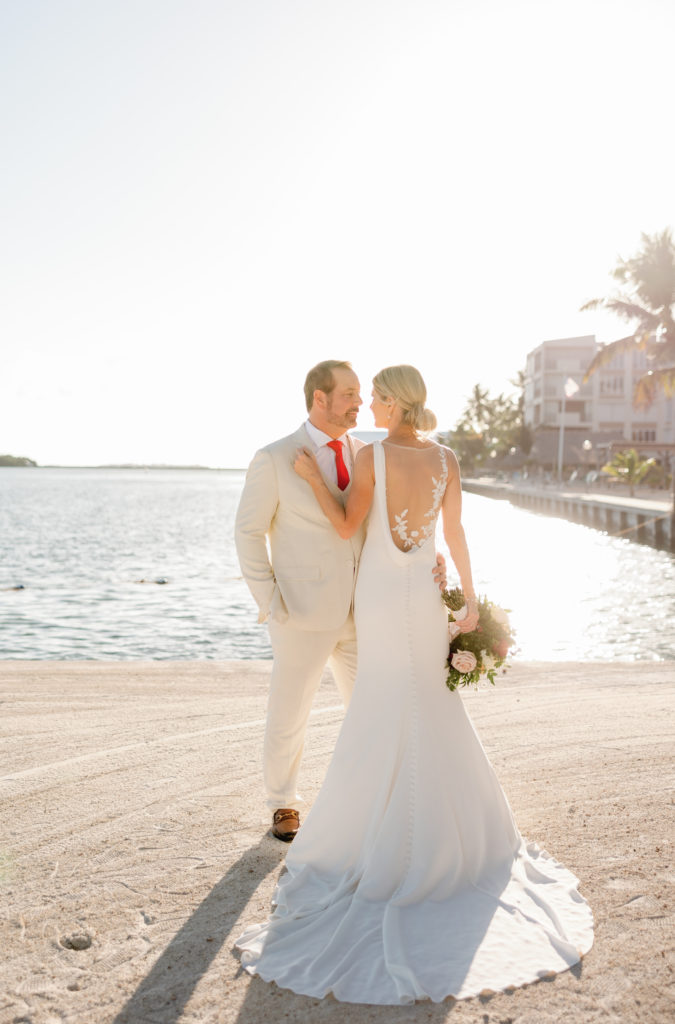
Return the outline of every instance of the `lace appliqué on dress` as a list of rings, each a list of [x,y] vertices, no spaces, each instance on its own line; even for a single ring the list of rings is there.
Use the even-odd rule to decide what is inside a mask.
[[[442,470],[439,478],[432,477],[433,490],[432,495],[432,507],[425,513],[424,518],[429,521],[417,530],[413,530],[408,533],[409,524],[407,518],[409,510],[405,509],[399,514],[394,515],[395,523],[392,527],[392,531],[398,535],[402,542],[404,550],[408,550],[413,547],[421,547],[429,538],[433,534],[438,513],[446,488],[448,477],[447,462],[444,449],[439,447]]]

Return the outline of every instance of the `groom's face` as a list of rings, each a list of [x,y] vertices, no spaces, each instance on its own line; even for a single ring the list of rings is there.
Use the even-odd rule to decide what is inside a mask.
[[[338,368],[332,371],[335,387],[326,397],[326,403],[325,412],[326,420],[331,426],[349,429],[356,425],[358,410],[362,403],[358,378],[352,370]]]

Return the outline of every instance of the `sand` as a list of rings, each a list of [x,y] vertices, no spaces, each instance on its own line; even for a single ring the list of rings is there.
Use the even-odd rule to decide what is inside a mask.
[[[244,925],[266,916],[286,847],[271,837],[261,789],[260,764],[269,662],[252,662],[0,662],[1,758],[0,890],[2,898],[0,989],[0,1024],[182,1022],[254,1024],[265,1021],[420,1022],[531,1024],[631,1021],[647,1024],[675,1019],[674,928],[674,802],[675,666],[671,663],[603,664],[516,664],[496,689],[465,693],[465,702],[510,800],[521,830],[577,873],[596,918],[596,943],[581,965],[553,979],[511,992],[465,1001],[378,1008],[304,998],[243,974],[231,946]],[[316,698],[303,765],[302,789],[310,803],[320,784],[342,717],[336,692],[328,676]]]

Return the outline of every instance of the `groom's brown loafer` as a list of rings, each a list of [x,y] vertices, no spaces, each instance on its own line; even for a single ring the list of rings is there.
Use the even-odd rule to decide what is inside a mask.
[[[288,808],[280,808],[274,812],[273,817],[272,833],[278,839],[285,842],[291,842],[297,833],[300,826],[299,811]]]

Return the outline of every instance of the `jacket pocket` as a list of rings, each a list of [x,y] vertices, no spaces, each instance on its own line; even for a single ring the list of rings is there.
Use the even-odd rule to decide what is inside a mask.
[[[319,566],[292,567],[286,568],[280,568],[275,566],[274,569],[275,578],[279,581],[317,581],[321,579],[321,570]]]

